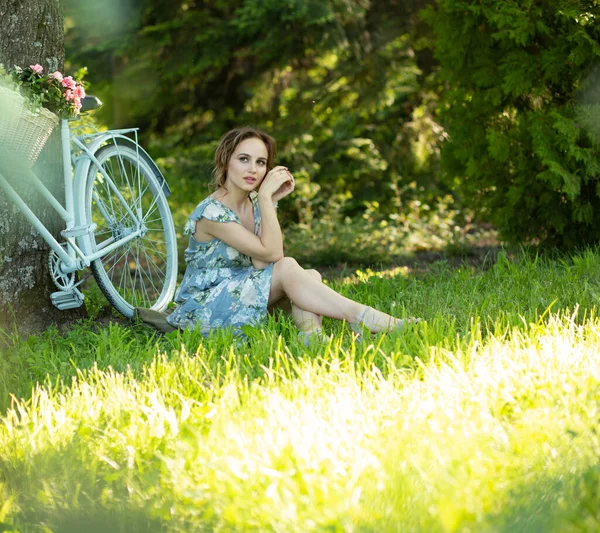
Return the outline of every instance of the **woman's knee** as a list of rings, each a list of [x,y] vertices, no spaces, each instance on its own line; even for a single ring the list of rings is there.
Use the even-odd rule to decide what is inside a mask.
[[[307,269],[306,271],[310,276],[318,281],[322,281],[322,276],[317,270],[313,269]]]
[[[300,268],[299,264],[297,262],[294,258],[285,256],[279,260],[274,263],[274,269],[277,273],[286,274]]]

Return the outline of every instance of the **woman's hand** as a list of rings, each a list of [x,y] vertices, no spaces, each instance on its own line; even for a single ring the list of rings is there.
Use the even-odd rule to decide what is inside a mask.
[[[293,175],[286,169],[289,175],[289,180],[283,183],[277,191],[273,194],[272,199],[274,202],[278,202],[278,201],[287,196],[294,191],[295,187],[295,181]]]
[[[276,202],[290,194],[294,190],[295,184],[294,178],[287,168],[282,166],[277,166],[272,169],[265,177],[259,189],[259,194],[269,197],[272,201]]]

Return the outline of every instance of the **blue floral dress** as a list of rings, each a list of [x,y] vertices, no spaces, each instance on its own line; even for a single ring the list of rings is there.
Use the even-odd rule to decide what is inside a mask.
[[[217,238],[207,242],[199,242],[193,237],[197,221],[203,217],[211,221],[241,223],[237,213],[220,202],[209,196],[200,203],[190,217],[185,227],[184,234],[190,235],[189,245],[184,254],[187,267],[182,282],[175,295],[176,309],[167,317],[167,321],[176,328],[200,327],[203,334],[207,335],[212,329],[232,326],[238,334],[242,325],[257,325],[265,319],[271,284],[273,263],[262,269],[255,268],[250,257],[241,253]],[[261,219],[257,193],[253,192],[249,195],[253,205],[254,221],[254,233],[259,236]]]

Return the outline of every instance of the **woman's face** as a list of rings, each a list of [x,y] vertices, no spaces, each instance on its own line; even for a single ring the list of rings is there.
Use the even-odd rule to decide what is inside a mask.
[[[226,174],[226,181],[225,186],[232,185],[246,191],[251,191],[255,189],[259,186],[267,172],[268,151],[266,146],[262,140],[257,138],[248,138],[239,143],[230,159]]]

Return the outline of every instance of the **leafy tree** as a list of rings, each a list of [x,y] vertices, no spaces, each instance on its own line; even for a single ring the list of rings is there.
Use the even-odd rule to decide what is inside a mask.
[[[598,160],[598,147],[589,131],[578,120],[578,90],[600,58],[600,3],[596,0],[526,0],[518,2],[503,0],[439,0],[423,13],[433,29],[435,56],[441,65],[440,78],[444,83],[443,96],[439,109],[440,119],[449,137],[442,150],[442,163],[446,181],[451,184],[473,205],[498,226],[505,237],[516,241],[537,240],[553,245],[574,246],[597,240],[600,236],[600,166]]]
[[[308,222],[318,212],[343,203],[345,213],[353,214],[363,209],[364,202],[378,201],[382,210],[396,210],[402,205],[402,195],[416,192],[415,180],[432,195],[440,192],[435,156],[438,128],[429,112],[436,99],[422,92],[418,78],[423,74],[409,36],[418,22],[415,13],[426,1],[374,0],[369,3],[356,0],[235,0],[189,1],[129,0],[120,6],[131,14],[129,26],[109,26],[104,35],[96,29],[87,32],[89,21],[103,20],[97,6],[66,0],[69,29],[67,33],[68,56],[77,66],[88,65],[90,79],[105,100],[104,119],[113,126],[136,124],[153,133],[149,140],[155,155],[169,155],[173,174],[188,178],[177,184],[187,192],[190,181],[205,183],[209,180],[210,160],[217,140],[228,128],[243,123],[253,123],[273,133],[279,142],[280,158],[295,170],[300,191],[293,202],[283,203],[290,219]]]

